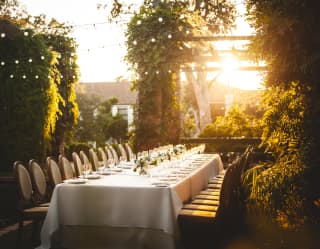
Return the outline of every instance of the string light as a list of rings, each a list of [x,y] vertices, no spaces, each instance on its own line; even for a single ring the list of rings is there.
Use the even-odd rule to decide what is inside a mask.
[[[12,80],[14,77],[14,75],[11,74],[10,77]]]
[[[27,78],[26,75],[23,75],[22,78],[25,79]]]
[[[156,40],[157,39],[153,38],[150,40],[154,43]]]
[[[30,63],[33,61],[31,58],[27,61]]]
[[[5,64],[5,62],[3,60],[1,63],[1,66],[4,66]]]
[[[171,39],[172,37],[172,35],[170,33],[168,36],[168,39]]]
[[[40,57],[42,61],[43,60],[46,58],[43,56]]]
[[[137,45],[137,41],[135,39],[133,42],[133,45]]]
[[[26,30],[24,33],[24,36],[28,36],[29,34]]]
[[[38,79],[40,77],[37,75],[35,75],[35,78]]]
[[[19,64],[19,60],[15,60],[15,64]]]
[[[141,20],[138,20],[137,23],[137,25],[141,25],[142,21],[141,23]]]
[[[6,36],[6,34],[5,33],[1,33],[1,38],[5,38]]]
[[[160,23],[164,20],[163,19],[162,17],[159,17],[158,20]]]

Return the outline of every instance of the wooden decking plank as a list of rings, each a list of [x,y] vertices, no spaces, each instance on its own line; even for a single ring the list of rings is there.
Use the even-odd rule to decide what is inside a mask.
[[[220,196],[218,195],[203,195],[199,194],[195,196],[194,199],[199,199],[214,200],[219,200],[220,198]]]
[[[189,209],[197,211],[197,210],[201,211],[199,210],[208,211],[217,211],[218,207],[216,206],[207,205],[201,204],[187,204],[183,206],[183,209]]]
[[[220,191],[219,190],[215,191],[211,191],[205,190],[204,191],[200,191],[200,193],[198,194],[205,195],[218,195],[219,196],[220,195]]]
[[[214,218],[216,216],[216,212],[212,211],[195,210],[189,209],[182,209],[181,211],[180,209],[179,216],[194,216],[210,218]]]
[[[195,204],[202,204],[207,205],[218,206],[220,202],[217,200],[212,200],[200,199],[196,199],[194,200],[190,203]]]

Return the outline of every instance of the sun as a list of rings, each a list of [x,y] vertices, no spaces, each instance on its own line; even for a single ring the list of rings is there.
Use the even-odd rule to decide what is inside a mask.
[[[236,58],[229,56],[224,58],[223,58],[222,62],[221,60],[222,71],[228,73],[233,73],[235,71],[239,69],[239,62]]]
[[[241,70],[241,66],[245,63],[240,61],[236,58],[232,56],[223,57],[220,63],[221,70],[217,79],[218,82],[225,84],[230,87],[238,88],[244,90],[254,90],[263,89],[262,80],[262,76],[260,72],[256,71],[249,71]]]

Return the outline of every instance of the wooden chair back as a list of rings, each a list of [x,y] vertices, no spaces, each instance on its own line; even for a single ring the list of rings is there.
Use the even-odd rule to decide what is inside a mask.
[[[40,203],[48,201],[47,191],[47,187],[46,178],[42,169],[40,165],[35,159],[31,159],[29,162],[29,167],[28,167],[30,175],[33,188],[33,189],[35,192],[35,197],[36,201]]]
[[[52,187],[53,188],[57,185],[61,183],[62,183],[62,176],[58,165],[55,160],[51,157],[47,157],[46,164],[47,164],[48,174],[49,180]]]
[[[93,151],[95,150],[91,148],[90,150],[89,148],[89,159],[92,166],[92,168],[94,171],[98,171],[100,163],[97,155],[95,151]]]
[[[108,158],[104,150],[100,147],[99,149],[98,147],[98,155],[101,157],[99,158],[103,160],[102,161],[105,167],[108,167],[109,163]]]
[[[83,169],[83,164],[78,154],[79,153],[73,152],[72,155],[72,157],[74,165],[76,176],[78,176],[82,175]]]
[[[128,154],[128,160],[131,161],[135,159],[136,157],[132,150],[132,149],[128,143],[126,143],[125,146],[126,149]]]
[[[120,154],[121,158],[122,157],[127,161],[129,161],[129,159],[126,151],[123,145],[119,143],[118,146],[118,147]]]
[[[63,180],[70,179],[74,178],[75,174],[75,172],[74,172],[70,162],[65,156],[61,156],[60,158],[59,156],[59,164]]]
[[[108,157],[109,163],[115,163],[115,160],[112,152],[109,147],[110,146],[105,146],[105,150]]]
[[[32,187],[32,183],[30,175],[25,165],[20,161],[15,161],[13,167],[13,173],[17,184],[20,200],[25,203],[31,203],[32,201],[32,195],[33,191]]]

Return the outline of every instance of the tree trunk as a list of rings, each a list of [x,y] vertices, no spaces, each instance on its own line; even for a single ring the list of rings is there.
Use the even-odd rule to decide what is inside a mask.
[[[198,120],[199,120],[198,124],[197,124],[200,131],[201,131],[205,128],[207,124],[211,123],[211,113],[210,106],[209,91],[209,87],[206,81],[206,73],[200,72],[197,73],[197,77],[194,76],[193,72],[186,72],[186,76],[189,83],[192,85],[193,89],[196,99],[199,110],[198,111]]]

